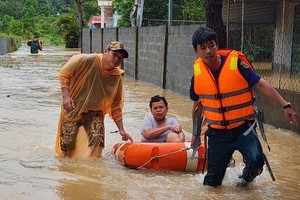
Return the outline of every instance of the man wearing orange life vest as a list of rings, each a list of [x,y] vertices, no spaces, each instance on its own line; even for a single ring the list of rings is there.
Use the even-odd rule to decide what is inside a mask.
[[[193,112],[198,108],[198,117],[203,113],[204,122],[208,127],[206,134],[208,138],[208,170],[204,180],[204,185],[215,186],[220,186],[224,177],[227,166],[235,150],[238,150],[243,156],[245,164],[242,175],[240,177],[242,182],[246,185],[251,182],[258,175],[262,173],[264,163],[263,150],[255,132],[256,125],[254,120],[255,116],[253,93],[254,87],[264,94],[271,98],[283,107],[285,116],[295,125],[299,127],[299,120],[290,103],[285,100],[271,85],[254,72],[251,64],[243,54],[237,51],[232,50],[218,50],[217,37],[215,32],[208,28],[199,27],[192,36],[192,43],[194,51],[198,58],[194,63],[194,75],[191,80],[190,91],[190,98],[194,101]],[[192,147],[195,141],[195,136],[192,137]]]

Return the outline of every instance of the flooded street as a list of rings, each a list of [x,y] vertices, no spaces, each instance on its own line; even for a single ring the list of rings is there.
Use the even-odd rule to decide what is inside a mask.
[[[37,55],[31,55],[27,46],[23,45],[18,51],[0,57],[0,163],[0,200],[33,200],[37,199],[50,200],[114,200],[118,199],[131,200],[162,200],[225,199],[263,200],[268,199],[300,199],[300,134],[265,125],[271,152],[265,151],[277,181],[272,181],[266,166],[262,175],[257,177],[252,185],[248,189],[237,188],[236,184],[243,167],[242,161],[239,153],[234,154],[236,166],[228,169],[221,188],[206,187],[202,185],[204,174],[198,173],[159,171],[142,169],[136,170],[125,168],[116,162],[110,152],[115,143],[121,142],[121,138],[114,123],[109,117],[105,117],[106,139],[102,158],[95,160],[86,159],[84,160],[64,159],[55,156],[54,147],[61,100],[61,92],[57,77],[59,69],[73,55],[81,52],[77,49],[65,49],[61,47],[44,47],[44,51]],[[192,102],[188,98],[127,77],[125,77],[125,88],[124,123],[125,129],[136,141],[140,141],[140,126],[145,115],[149,113],[149,100],[151,96],[158,94],[166,97],[169,103],[169,115],[178,118],[182,125],[186,135],[186,139],[190,141],[192,128],[191,115]],[[265,143],[261,140],[264,148],[266,149]],[[280,110],[275,114],[283,114]]]

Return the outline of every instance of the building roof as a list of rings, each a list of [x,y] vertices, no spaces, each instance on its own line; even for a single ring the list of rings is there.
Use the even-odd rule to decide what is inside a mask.
[[[88,26],[91,26],[93,24],[101,24],[101,17],[97,16],[92,16],[87,23]],[[104,23],[106,23],[106,18],[104,18]]]

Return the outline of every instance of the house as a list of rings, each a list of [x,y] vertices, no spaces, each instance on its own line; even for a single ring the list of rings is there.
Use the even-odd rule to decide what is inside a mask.
[[[101,18],[104,18],[104,21],[100,23],[100,27],[103,28],[107,27],[105,28],[113,27],[114,23],[113,13],[112,2],[113,1],[99,0],[98,1],[98,6],[100,7],[101,11]]]
[[[101,17],[97,16],[93,16],[88,20],[87,25],[88,25],[90,30],[97,28],[101,28]],[[104,18],[104,24],[106,24],[106,18]]]

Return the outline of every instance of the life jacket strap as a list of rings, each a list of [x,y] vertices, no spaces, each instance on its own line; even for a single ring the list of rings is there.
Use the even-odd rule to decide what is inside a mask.
[[[206,107],[208,106],[203,107],[203,109],[209,111],[217,113],[222,113],[227,112],[229,111],[238,109],[250,106],[251,105],[253,105],[254,100],[250,100],[250,101],[244,103],[231,106],[224,107],[220,108],[216,108]]]
[[[227,126],[231,124],[237,123],[242,121],[246,121],[246,120],[255,118],[256,115],[255,114],[251,114],[249,115],[235,119],[232,120],[218,121],[205,118],[205,122],[208,122],[206,123],[216,125],[223,126]]]
[[[217,99],[221,99],[229,97],[235,96],[246,93],[252,91],[252,88],[248,87],[249,88],[246,88],[239,90],[231,92],[219,94],[214,94],[210,95],[202,94],[199,95],[200,98],[212,99],[217,100]]]
[[[255,120],[251,125],[249,122],[249,128],[242,134],[245,136],[246,136],[251,132],[252,132],[256,135],[257,135],[255,131],[254,132],[254,128],[256,124]]]

